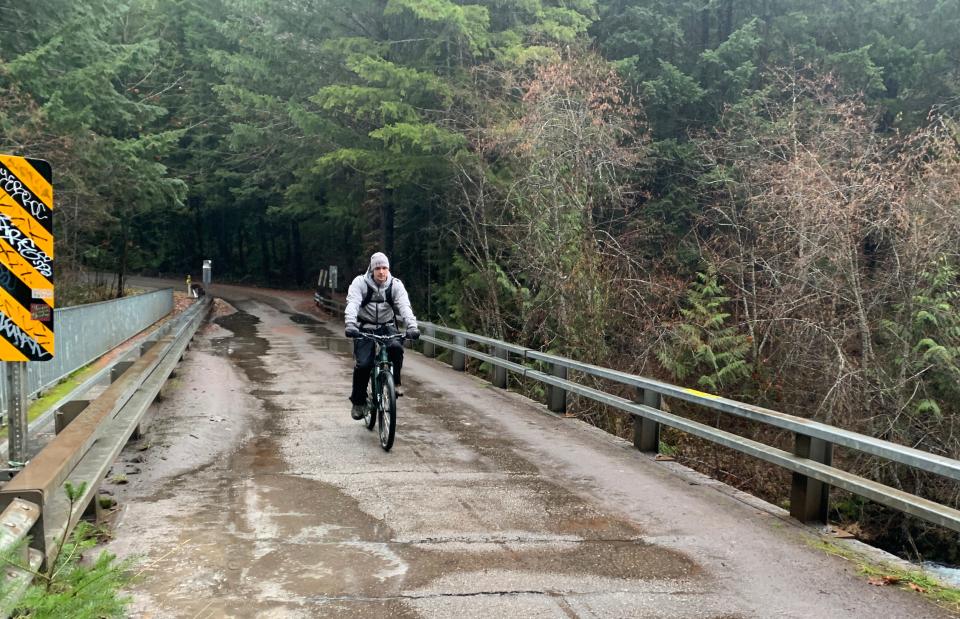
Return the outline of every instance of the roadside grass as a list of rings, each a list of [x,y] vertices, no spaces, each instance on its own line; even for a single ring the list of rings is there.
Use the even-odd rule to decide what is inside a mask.
[[[812,547],[832,555],[837,556],[856,564],[858,573],[865,577],[870,585],[883,586],[895,586],[913,591],[928,598],[954,613],[960,612],[960,589],[945,584],[921,570],[912,570],[881,562],[871,561],[862,555],[856,552],[825,540],[817,540],[809,542]]]
[[[99,369],[92,364],[74,371],[61,382],[49,390],[40,398],[30,403],[28,407],[28,423],[36,419],[91,375]],[[5,426],[0,431],[0,440],[5,440],[8,436],[9,426]]]

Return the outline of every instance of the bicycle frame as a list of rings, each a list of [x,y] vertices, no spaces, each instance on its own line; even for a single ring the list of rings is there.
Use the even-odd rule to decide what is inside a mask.
[[[380,444],[385,451],[389,451],[394,442],[396,423],[396,398],[393,380],[393,365],[388,356],[387,345],[392,340],[403,340],[405,336],[401,334],[393,334],[384,336],[367,333],[361,333],[360,337],[373,340],[375,344],[374,362],[370,375],[368,404],[365,412],[364,421],[367,428],[372,430],[374,426],[379,423]]]
[[[382,406],[380,385],[381,375],[386,372],[392,374],[393,365],[388,356],[386,342],[381,340],[375,340],[376,350],[374,358],[374,365],[371,372],[371,390],[377,400],[376,405],[378,407]]]

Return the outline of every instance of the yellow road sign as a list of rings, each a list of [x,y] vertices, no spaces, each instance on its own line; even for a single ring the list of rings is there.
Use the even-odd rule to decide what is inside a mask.
[[[52,359],[54,354],[53,213],[52,167],[45,161],[0,154],[0,361],[39,361]]]

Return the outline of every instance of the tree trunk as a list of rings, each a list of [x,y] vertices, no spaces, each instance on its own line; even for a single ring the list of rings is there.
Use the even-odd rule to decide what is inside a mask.
[[[119,261],[117,275],[117,288],[115,298],[122,298],[124,295],[125,279],[125,274],[128,256],[128,249],[127,228],[125,220],[121,219],[121,229],[120,240],[121,240]]]
[[[732,34],[733,28],[733,0],[725,0],[722,11],[723,11],[720,22],[720,36],[719,41],[724,41]]]
[[[392,259],[394,252],[394,228],[395,208],[392,199],[392,193],[387,191],[381,205],[381,233],[382,251]]]
[[[270,282],[270,268],[271,258],[269,250],[267,231],[267,225],[261,216],[258,222],[257,228],[259,233],[259,237],[261,258],[261,271],[265,282]]]
[[[247,274],[246,253],[247,253],[246,244],[243,225],[238,226],[238,238],[237,247],[238,251],[237,262],[240,274]]]
[[[193,209],[195,244],[195,253],[194,260],[198,257],[202,259],[206,258],[206,241],[205,237],[201,205],[202,205],[202,198],[195,196],[190,198],[189,202]]]
[[[291,221],[291,240],[293,248],[293,273],[295,280],[296,286],[302,286],[305,280],[300,229],[298,221]]]

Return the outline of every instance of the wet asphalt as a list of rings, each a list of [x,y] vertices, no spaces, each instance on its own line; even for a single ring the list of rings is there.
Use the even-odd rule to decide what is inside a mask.
[[[131,589],[133,617],[679,617],[851,616],[884,611],[887,616],[947,616],[914,596],[870,588],[836,558],[810,549],[803,530],[704,481],[642,457],[622,441],[546,412],[543,407],[408,351],[404,372],[407,395],[399,400],[397,440],[391,453],[382,452],[375,434],[349,417],[350,345],[336,327],[279,298],[233,294],[235,311],[204,327],[151,412],[146,436],[129,446],[114,469],[132,474],[110,478],[104,489],[115,497],[114,538],[106,547],[122,557],[134,557],[141,576]]]

